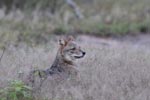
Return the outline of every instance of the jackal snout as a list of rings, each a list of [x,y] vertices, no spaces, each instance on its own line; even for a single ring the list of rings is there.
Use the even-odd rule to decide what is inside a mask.
[[[86,52],[82,50],[80,46],[78,45],[77,44],[74,40],[73,37],[69,37],[66,39],[61,39],[60,42],[60,47],[61,45],[60,50],[61,55],[63,58],[64,59],[68,61],[73,61],[77,59],[83,58],[85,56]]]

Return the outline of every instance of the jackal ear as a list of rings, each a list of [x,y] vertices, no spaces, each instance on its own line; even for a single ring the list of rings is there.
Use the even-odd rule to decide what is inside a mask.
[[[66,41],[63,39],[59,39],[59,43],[62,47],[63,46],[66,44]]]
[[[74,37],[73,36],[69,36],[68,39],[68,41],[74,41]]]

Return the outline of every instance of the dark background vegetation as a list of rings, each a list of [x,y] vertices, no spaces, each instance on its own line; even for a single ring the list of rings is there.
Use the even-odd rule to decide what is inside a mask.
[[[75,11],[74,13],[75,8],[73,8],[67,3],[69,0],[0,0],[0,7],[4,10],[5,16],[14,17],[17,19],[16,17],[21,17],[21,15],[24,19],[20,20],[19,27],[17,26],[14,28],[19,29],[24,29],[28,28],[28,21],[32,23],[33,20],[37,22],[39,22],[40,25],[37,24],[32,26],[36,30],[40,30],[41,28],[43,32],[47,30],[50,33],[54,31],[54,33],[59,34],[64,33],[68,31],[77,31],[81,33],[86,33],[102,35],[123,35],[129,33],[137,33],[141,32],[143,33],[147,33],[149,32],[150,16],[150,6],[149,8],[150,1],[148,0],[94,0],[70,0],[76,3],[76,4],[79,9],[80,13],[85,17],[81,19],[77,17]],[[11,23],[16,22],[13,19]],[[15,12],[14,13],[16,14],[9,14],[11,13]],[[53,26],[48,26],[51,25]]]
[[[149,33],[150,29],[150,1],[148,0],[91,0],[0,0],[0,40],[1,44],[5,44],[7,42],[16,43],[21,41],[25,41],[30,44],[33,42],[39,43],[43,43],[48,42],[50,35],[56,34],[54,35],[70,34],[81,34],[101,36],[107,37],[112,36],[118,37],[128,35],[134,35],[143,34]],[[70,1],[74,3],[72,5]]]

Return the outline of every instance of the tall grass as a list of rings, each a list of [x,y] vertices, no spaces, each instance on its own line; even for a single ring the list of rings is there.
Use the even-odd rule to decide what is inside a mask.
[[[145,98],[149,98],[149,94],[150,90],[149,87],[150,83],[149,78],[150,80],[150,62],[149,64],[150,54],[148,40],[144,38],[148,43],[143,45],[139,44],[134,44],[129,42],[119,41],[111,39],[103,40],[105,39],[100,39],[89,37],[78,37],[77,41],[86,52],[85,58],[81,59],[76,62],[80,77],[76,81],[69,79],[65,81],[58,84],[52,81],[50,77],[44,82],[40,93],[34,94],[38,97],[46,98],[49,100],[90,100],[100,100],[98,99],[107,100],[113,99],[116,100],[136,100]],[[24,72],[24,74],[29,74],[31,67],[35,67],[39,69],[45,69],[50,67],[54,60],[58,49],[58,43],[54,40],[58,38],[53,37],[53,40],[46,44],[34,47],[29,47],[22,43],[17,47],[10,45],[7,49],[4,55],[1,63],[0,78],[0,85],[1,87],[5,86],[10,79],[12,80],[17,79],[18,72]]]

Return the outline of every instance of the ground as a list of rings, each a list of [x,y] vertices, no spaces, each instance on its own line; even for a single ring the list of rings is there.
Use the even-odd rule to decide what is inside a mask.
[[[77,36],[77,41],[86,52],[86,56],[82,59],[77,62],[79,72],[81,76],[80,81],[77,85],[70,85],[71,82],[67,82],[59,85],[56,90],[52,98],[52,86],[48,84],[48,80],[42,88],[41,95],[47,98],[51,98],[51,100],[150,100],[150,61],[149,63],[150,56],[150,50],[149,52],[150,44],[149,35],[143,35],[137,36],[133,38],[132,36],[127,36],[123,38],[115,39],[117,38],[102,38],[87,36]],[[19,73],[23,72],[26,73],[33,68],[37,68],[44,69],[50,67],[55,58],[56,53],[58,48],[58,37],[54,36],[51,40],[44,45],[33,46],[29,46],[24,43],[20,43],[16,46],[11,45],[7,47],[0,64],[0,87],[6,86],[9,80],[18,79]],[[2,53],[1,49],[0,53]]]

